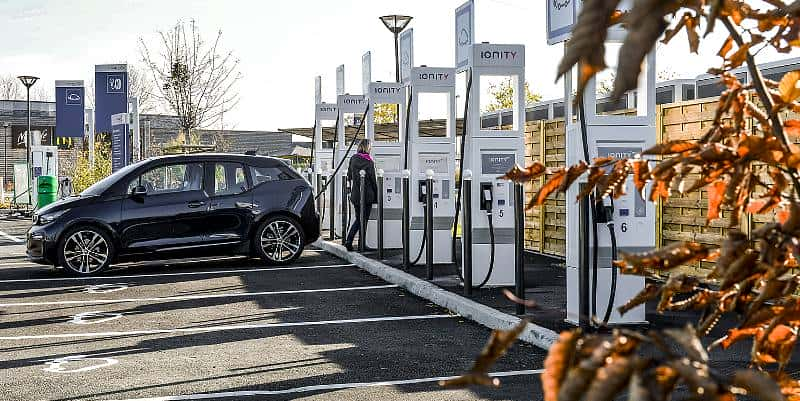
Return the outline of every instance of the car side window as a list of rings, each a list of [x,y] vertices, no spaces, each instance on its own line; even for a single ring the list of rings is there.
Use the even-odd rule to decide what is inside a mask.
[[[128,193],[131,193],[137,186],[141,186],[145,187],[149,195],[153,195],[191,191],[198,191],[202,189],[203,185],[203,165],[200,163],[182,163],[159,166],[149,170],[132,180],[128,187]]]
[[[214,196],[234,195],[242,193],[249,189],[244,166],[238,163],[213,163],[213,176],[214,182],[212,187]]]
[[[291,180],[297,178],[290,172],[288,167],[277,166],[265,167],[261,167],[251,166],[250,168],[253,181],[256,186],[266,182],[287,180]]]

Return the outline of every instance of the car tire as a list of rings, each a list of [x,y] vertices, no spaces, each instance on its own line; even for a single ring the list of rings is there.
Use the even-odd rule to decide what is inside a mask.
[[[259,227],[253,239],[253,247],[259,258],[271,265],[286,265],[296,260],[302,253],[305,243],[305,235],[299,223],[293,218],[286,216],[273,216],[266,219]]]
[[[73,275],[88,276],[99,273],[109,267],[114,256],[115,249],[111,238],[101,229],[90,226],[78,226],[67,231],[58,245],[58,254],[59,262],[66,272]]]

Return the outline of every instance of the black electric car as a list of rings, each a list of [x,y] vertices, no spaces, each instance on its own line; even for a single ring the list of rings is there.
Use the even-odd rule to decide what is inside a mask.
[[[79,195],[64,199],[42,208],[33,215],[34,224],[27,234],[27,255],[30,260],[42,264],[59,265],[72,274],[89,275],[100,272],[113,263],[128,260],[158,259],[231,254],[257,256],[271,264],[287,264],[299,257],[305,246],[319,238],[319,218],[314,205],[313,191],[308,182],[280,159],[266,157],[225,154],[200,154],[152,158],[125,167],[88,188]]]

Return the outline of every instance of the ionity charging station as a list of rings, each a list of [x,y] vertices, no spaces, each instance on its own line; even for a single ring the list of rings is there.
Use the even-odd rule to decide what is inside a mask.
[[[523,45],[512,45],[481,43],[472,45],[469,54],[468,72],[471,76],[466,118],[467,134],[464,139],[463,170],[472,172],[471,198],[471,210],[472,234],[472,286],[510,286],[515,284],[515,257],[523,249],[516,249],[515,228],[514,186],[512,182],[498,178],[513,168],[515,164],[524,165],[525,89],[525,49]],[[494,129],[482,129],[481,124],[481,101],[483,96],[489,96],[487,87],[492,79],[509,79],[513,90],[512,110],[514,119],[510,125]]]
[[[427,244],[424,243],[425,234],[425,203],[428,189],[433,193],[432,218],[433,244],[433,252],[432,263],[439,264],[452,263],[452,240],[451,233],[455,212],[455,200],[453,194],[455,179],[454,165],[455,157],[455,68],[438,68],[422,66],[411,68],[406,85],[410,100],[408,119],[408,138],[407,164],[410,175],[410,221],[409,250],[412,258],[416,256],[416,263],[425,264],[428,258]],[[443,125],[422,129],[419,114],[431,106],[445,114]],[[432,178],[432,188],[427,188],[427,178]],[[440,124],[442,120],[433,120]]]
[[[655,206],[635,190],[632,177],[626,183],[627,193],[616,199],[596,200],[595,206],[588,202],[594,213],[581,209],[581,203],[575,201],[579,191],[579,184],[587,182],[585,176],[567,191],[567,284],[567,321],[576,324],[587,324],[593,320],[609,325],[646,323],[645,306],[641,305],[621,316],[617,309],[645,287],[644,277],[620,274],[611,264],[615,251],[638,252],[652,249],[655,245]],[[567,149],[566,153],[567,165],[573,165],[586,158],[583,150],[585,141],[590,159],[598,157],[630,158],[655,144],[655,51],[647,56],[639,79],[635,115],[609,115],[596,113],[596,83],[594,79],[588,82],[583,95],[585,116],[578,112],[578,119],[566,118]],[[563,32],[569,32],[579,11],[570,7],[559,9],[548,3],[548,40],[550,44],[566,39]],[[572,91],[572,71],[564,76],[566,116],[573,116],[574,98]],[[609,42],[620,42],[626,33],[620,29],[612,29],[608,34]],[[581,235],[581,217],[587,215],[588,226]],[[581,248],[589,250],[585,255]]]
[[[349,221],[354,221],[354,209],[345,195],[347,183],[347,169],[349,165],[349,158],[355,153],[356,147],[348,149],[350,144],[347,140],[346,130],[347,126],[357,126],[363,116],[367,103],[364,95],[339,94],[337,98],[337,125],[336,129],[337,141],[337,148],[335,152],[335,165],[342,165],[336,177],[331,177],[335,183],[334,191],[335,207],[335,231],[345,238],[347,227]]]
[[[365,117],[366,137],[372,141],[372,152],[376,165],[376,169],[380,176],[376,178],[383,181],[382,189],[383,193],[378,195],[378,200],[383,200],[384,223],[383,230],[384,249],[399,249],[403,247],[402,238],[403,215],[402,180],[403,160],[405,156],[403,143],[404,135],[404,125],[406,109],[406,100],[405,89],[401,83],[379,82],[365,82],[365,88],[366,100],[369,106]],[[374,111],[378,105],[389,105],[398,109],[397,121],[379,125],[389,128],[388,132],[376,132],[375,115]],[[375,221],[379,213],[372,211],[370,222],[367,226],[367,246],[371,248],[378,248],[377,234],[378,226]],[[365,77],[369,77],[368,70],[368,63],[369,52],[364,58]]]
[[[320,176],[329,176],[334,168],[333,163],[333,149],[324,147],[323,129],[326,122],[334,123],[337,117],[337,104],[322,102],[321,97],[321,77],[317,76],[315,82],[316,89],[315,98],[315,118],[313,135],[314,139],[312,146],[314,147],[313,174],[312,184],[317,194],[321,189],[323,184]],[[317,200],[317,208],[321,213],[322,218],[321,223],[321,227],[329,227],[330,214],[324,212],[328,203],[327,191],[323,191],[319,196]]]

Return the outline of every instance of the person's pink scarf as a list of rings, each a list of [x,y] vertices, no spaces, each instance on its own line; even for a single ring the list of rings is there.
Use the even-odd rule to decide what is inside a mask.
[[[358,152],[360,153],[356,153],[356,155],[362,158],[371,162],[373,162],[373,159],[370,154],[366,153],[362,153]]]

